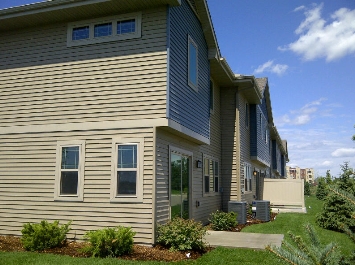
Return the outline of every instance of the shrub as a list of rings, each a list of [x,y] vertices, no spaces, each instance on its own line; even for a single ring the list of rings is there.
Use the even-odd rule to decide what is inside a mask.
[[[160,244],[169,248],[173,251],[178,250],[178,251],[191,250],[204,250],[206,246],[205,242],[203,240],[204,235],[206,234],[207,230],[201,223],[190,219],[186,220],[178,217],[173,219],[164,225],[158,226],[158,235],[157,242]]]
[[[132,250],[134,242],[133,237],[136,233],[132,231],[130,227],[125,227],[119,226],[114,228],[108,228],[91,231],[85,233],[84,238],[88,240],[90,244],[86,247],[84,247],[82,251],[86,253],[90,253],[94,257],[117,257],[125,254],[129,254]]]
[[[309,182],[305,181],[304,186],[304,195],[310,196],[311,194],[310,186]]]
[[[66,234],[69,232],[70,228],[71,221],[66,224],[59,226],[59,221],[55,221],[52,223],[50,223],[45,220],[38,224],[34,224],[28,223],[23,225],[23,229],[21,230],[22,236],[22,242],[23,246],[26,250],[35,251],[42,250],[59,246],[66,240]]]
[[[210,214],[211,218],[209,220],[211,224],[213,230],[219,231],[223,231],[230,230],[238,224],[237,219],[237,213],[233,212],[230,212],[228,213],[217,210],[216,212]]]
[[[332,194],[328,196],[323,206],[322,212],[318,213],[316,217],[316,221],[319,226],[329,230],[333,230],[341,232],[343,231],[343,227],[344,225],[348,227],[353,231],[355,228],[355,219],[352,218],[353,212],[353,208],[349,202],[345,198],[341,197],[337,194]]]

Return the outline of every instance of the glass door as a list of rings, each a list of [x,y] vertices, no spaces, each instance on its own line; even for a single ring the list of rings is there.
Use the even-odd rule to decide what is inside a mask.
[[[185,219],[189,219],[189,170],[190,172],[189,165],[189,157],[171,151],[170,162],[171,175],[170,182],[170,214],[171,218],[180,217]]]

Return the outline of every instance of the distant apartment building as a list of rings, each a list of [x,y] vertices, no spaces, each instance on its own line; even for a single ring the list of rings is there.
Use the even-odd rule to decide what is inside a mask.
[[[314,169],[312,168],[301,168],[297,166],[295,167],[286,166],[287,178],[294,179],[306,179],[304,180],[310,183],[313,183],[314,179]]]

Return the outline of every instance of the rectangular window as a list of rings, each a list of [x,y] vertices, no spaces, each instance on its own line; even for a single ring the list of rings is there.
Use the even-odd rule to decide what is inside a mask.
[[[245,105],[245,125],[247,129],[249,126],[249,105],[247,102]]]
[[[206,158],[204,160],[204,192],[207,193],[210,191],[210,170],[209,166],[210,164],[210,160]]]
[[[247,192],[252,191],[252,175],[251,168],[250,164],[245,163],[244,166],[244,191]]]
[[[126,39],[141,38],[141,12],[122,15],[88,20],[71,23],[68,24],[67,39],[67,47],[82,45],[105,42],[113,41],[128,40]]]
[[[135,26],[136,24],[135,19],[129,19],[131,20],[127,20],[119,21],[117,23],[117,34],[124,34],[131,33],[135,32]]]
[[[197,91],[198,89],[198,47],[197,45],[189,35],[188,42],[188,83],[190,87]]]
[[[142,196],[142,186],[143,188],[142,178],[143,150],[142,152],[143,144],[143,139],[129,138],[113,139],[112,155],[113,157],[112,174],[111,197],[111,202],[120,201],[140,201]]]
[[[83,183],[85,152],[85,141],[74,141],[72,142],[58,142],[57,147],[57,170],[55,188],[55,200],[83,200]]]
[[[94,35],[95,39],[97,37],[111,36],[112,34],[112,22],[108,22],[110,23],[105,23],[94,25]]]
[[[219,164],[216,160],[215,162],[214,171],[214,190],[215,192],[219,192]]]
[[[219,162],[211,158],[207,157],[205,157],[203,161],[204,161],[203,169],[204,179],[204,193],[218,193],[219,191]]]
[[[134,195],[136,194],[137,172],[137,144],[120,144],[116,146],[118,151],[117,158],[118,156],[117,167],[117,195],[133,194]]]
[[[79,40],[88,39],[89,37],[89,26],[83,26],[81,27],[77,27],[72,29],[72,40]]]

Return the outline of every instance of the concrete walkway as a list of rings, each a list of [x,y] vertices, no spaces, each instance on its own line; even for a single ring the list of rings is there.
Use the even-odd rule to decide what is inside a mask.
[[[213,247],[224,246],[222,247],[237,248],[264,249],[268,244],[280,247],[284,236],[283,234],[270,234],[248,233],[238,232],[216,231],[210,231],[210,229],[205,237],[207,244]]]

